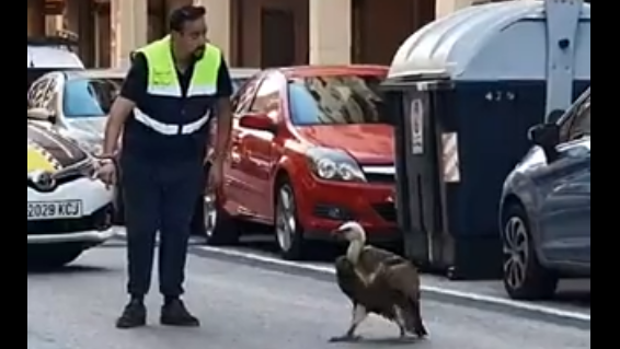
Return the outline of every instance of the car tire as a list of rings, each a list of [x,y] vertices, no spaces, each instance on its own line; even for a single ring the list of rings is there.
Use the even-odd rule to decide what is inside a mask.
[[[506,292],[512,299],[523,300],[539,300],[552,298],[555,293],[559,279],[555,272],[546,269],[540,262],[535,247],[528,218],[524,209],[521,204],[513,204],[506,209],[504,216],[502,230],[503,256],[503,281]]]
[[[42,269],[49,270],[61,268],[76,260],[82,253],[84,249],[73,246],[43,246],[40,245],[36,246],[28,247],[27,257],[28,269]]]
[[[294,191],[292,186],[288,180],[281,180],[275,191],[274,230],[276,243],[281,257],[286,260],[303,260],[309,257],[309,243],[305,240],[303,230],[298,218]]]
[[[208,189],[203,196],[203,215],[205,231],[205,241],[207,245],[216,246],[223,246],[238,245],[241,233],[239,226],[233,217],[230,216],[220,205],[221,200],[218,200],[216,192],[212,189]],[[207,170],[207,176],[209,170]]]

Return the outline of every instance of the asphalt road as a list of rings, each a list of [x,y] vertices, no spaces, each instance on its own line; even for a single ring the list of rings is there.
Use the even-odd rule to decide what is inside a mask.
[[[267,349],[380,348],[403,347],[403,343],[391,341],[399,333],[395,327],[378,318],[370,318],[359,330],[366,340],[353,344],[328,344],[327,339],[342,332],[348,324],[350,311],[348,303],[332,282],[309,275],[298,275],[282,270],[278,271],[213,257],[191,256],[188,263],[186,301],[191,310],[202,319],[202,327],[193,329],[166,328],[158,325],[159,298],[154,291],[148,300],[150,325],[145,328],[130,330],[116,330],[112,324],[124,305],[124,250],[119,245],[90,250],[71,267],[55,273],[28,273],[28,349],[203,349]],[[405,347],[458,349],[551,349],[590,348],[590,329],[561,325],[533,318],[526,318],[507,313],[427,299],[423,302],[423,312],[431,338],[415,343],[404,343]]]

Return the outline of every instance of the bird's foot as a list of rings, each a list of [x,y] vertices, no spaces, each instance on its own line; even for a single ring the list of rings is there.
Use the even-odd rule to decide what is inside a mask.
[[[426,329],[426,328],[423,327],[418,329],[415,332],[416,336],[420,339],[423,339],[428,337],[429,335]]]
[[[401,334],[398,338],[398,342],[401,342],[405,343],[412,342],[416,340],[416,337],[413,336],[408,334]]]
[[[344,334],[346,335],[338,336],[330,338],[329,342],[331,343],[344,342],[356,342],[362,339],[362,337],[358,335],[356,335]]]
[[[398,339],[399,341],[403,342],[407,342],[414,341],[420,339],[425,339],[428,335],[426,331],[414,331],[410,332],[406,331],[403,329],[401,329]]]

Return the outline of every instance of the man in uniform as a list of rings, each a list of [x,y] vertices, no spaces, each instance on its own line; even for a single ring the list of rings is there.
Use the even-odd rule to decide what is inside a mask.
[[[231,125],[230,97],[232,89],[228,68],[219,49],[206,41],[205,7],[186,6],[173,11],[170,16],[170,35],[137,50],[132,58],[132,65],[119,96],[111,109],[105,131],[104,156],[98,174],[106,183],[113,185],[117,177],[116,163],[120,164],[119,178],[124,186],[128,252],[128,290],[130,300],[116,324],[119,329],[146,325],[146,309],[143,301],[150,288],[156,233],[160,231],[159,264],[159,284],[164,300],[159,320],[164,325],[199,326],[199,320],[188,312],[180,298],[182,293],[191,219],[197,201],[204,191],[203,162],[205,158],[208,134],[207,125],[210,115],[217,115],[216,158],[209,173],[209,185],[219,185],[222,180],[222,164],[230,137]],[[120,156],[116,157],[118,138],[122,132]]]

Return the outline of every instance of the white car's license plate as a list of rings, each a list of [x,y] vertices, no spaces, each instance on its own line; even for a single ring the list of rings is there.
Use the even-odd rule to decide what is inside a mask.
[[[62,201],[27,202],[27,220],[46,220],[55,219],[78,218],[82,216],[82,200],[66,200]]]

